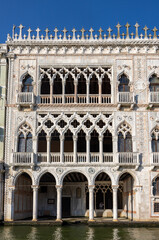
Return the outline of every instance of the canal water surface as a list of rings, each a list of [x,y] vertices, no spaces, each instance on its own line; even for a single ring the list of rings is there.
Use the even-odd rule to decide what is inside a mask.
[[[64,226],[63,227],[43,226],[34,227],[30,226],[6,226],[4,227],[0,226],[0,240],[108,240],[106,239],[113,240],[159,240],[159,228],[121,228],[97,227],[81,226]]]

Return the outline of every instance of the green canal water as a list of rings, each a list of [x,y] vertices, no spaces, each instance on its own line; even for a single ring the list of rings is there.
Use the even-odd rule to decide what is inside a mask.
[[[121,228],[123,227],[118,228],[100,227],[78,226],[71,226],[55,227],[49,226],[51,227],[41,226],[36,227],[28,226],[6,226],[4,227],[0,226],[0,240],[108,240],[106,239],[113,240],[159,240],[159,228]]]

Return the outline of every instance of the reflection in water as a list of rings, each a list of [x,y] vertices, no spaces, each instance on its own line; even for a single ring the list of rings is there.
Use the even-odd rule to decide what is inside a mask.
[[[2,235],[5,240],[14,240],[17,238],[14,238],[12,230],[12,227],[5,227],[7,228],[3,228]],[[1,233],[0,235],[0,239],[3,239],[1,237]]]
[[[94,234],[95,236],[94,232],[94,228],[89,227],[87,232],[86,233],[86,240],[94,240]]]
[[[120,240],[119,234],[119,230],[117,228],[113,228],[113,240]]]
[[[52,240],[62,240],[62,228],[61,227],[57,227],[53,235]]]
[[[28,234],[26,239],[30,240],[31,239],[38,240],[39,239],[38,236],[38,228],[36,227],[31,227],[31,232]]]

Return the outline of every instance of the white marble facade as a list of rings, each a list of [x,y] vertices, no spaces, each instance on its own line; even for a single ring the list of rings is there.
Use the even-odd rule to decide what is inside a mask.
[[[56,28],[52,36],[46,28],[45,36],[41,35],[39,27],[34,34],[29,28],[27,36],[22,33],[23,25],[13,29],[13,36],[7,38],[8,56],[8,81],[6,115],[5,169],[4,220],[9,221],[19,219],[30,218],[34,221],[45,216],[54,217],[61,222],[62,216],[89,216],[90,222],[97,216],[112,217],[115,222],[121,216],[136,220],[150,221],[159,219],[159,191],[158,187],[159,167],[158,137],[159,127],[159,91],[157,83],[159,75],[159,41],[154,27],[154,35],[150,36],[145,28],[145,35],[139,35],[138,24],[135,25],[136,31],[134,36],[129,34],[129,25],[126,24],[126,36],[120,34],[120,28],[117,24],[118,35],[111,34],[111,29],[108,29],[108,37],[99,29],[99,35],[94,34],[91,28],[88,35],[83,28],[79,33],[74,30],[70,36],[65,28],[61,34]],[[25,82],[28,77],[32,79],[30,92],[25,89]],[[123,76],[129,82],[122,85],[121,80]],[[119,143],[120,135],[122,143],[124,147],[120,148]],[[150,86],[152,77],[154,77],[155,84]],[[112,142],[107,147],[109,135]],[[80,81],[83,86],[81,92],[79,87]],[[31,143],[31,151],[26,150]],[[79,144],[80,133],[83,137]],[[80,151],[80,143],[84,150]],[[125,143],[127,136],[129,136],[129,140]],[[155,143],[155,150],[151,147]],[[73,94],[70,90],[73,85]],[[29,135],[31,140],[27,140]]]

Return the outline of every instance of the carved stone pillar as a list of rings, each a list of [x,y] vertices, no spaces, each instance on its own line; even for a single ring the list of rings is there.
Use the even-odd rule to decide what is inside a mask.
[[[9,191],[9,196],[8,197],[10,200],[10,212],[7,220],[6,218],[6,221],[14,221],[14,200],[15,186],[10,186],[8,187]]]
[[[32,186],[33,192],[33,214],[32,221],[37,221],[38,217],[38,192],[39,186],[35,185]]]
[[[60,161],[61,163],[64,162],[64,136],[62,136],[64,135],[60,136]]]
[[[113,221],[118,221],[118,210],[117,197],[118,189],[118,185],[114,185],[113,187],[112,185],[113,193]]]
[[[117,154],[118,150],[118,136],[112,136],[113,146],[113,156],[114,154],[113,158],[113,162],[119,163],[118,162],[118,158]]]
[[[65,81],[62,81],[62,103],[65,103]]]
[[[103,103],[102,102],[102,81],[100,81],[98,82],[99,86],[99,104]]]
[[[53,103],[53,80],[50,80],[50,103]]]
[[[87,155],[86,162],[89,163],[90,161],[90,136],[86,136],[86,151]]]
[[[38,159],[37,158],[38,144],[38,137],[37,136],[33,136],[32,140],[33,138],[33,147],[34,159],[34,163],[36,166],[37,162]]]
[[[47,138],[47,163],[50,163],[50,155],[51,157],[50,152],[50,143],[51,137],[49,136],[45,137]]]
[[[77,103],[77,89],[78,83],[76,82],[78,81],[74,82],[74,103]]]
[[[94,187],[95,187],[93,184],[92,186],[88,186],[89,190],[89,221],[94,221]]]
[[[57,216],[56,221],[62,221],[62,187],[64,186],[60,185],[56,185],[57,193]]]
[[[90,101],[89,100],[89,82],[87,80],[86,84],[87,96],[87,105]]]
[[[74,161],[76,164],[77,160],[77,136],[73,136],[74,150]]]
[[[103,163],[103,136],[99,136],[99,149],[100,153],[99,160],[100,163]]]

